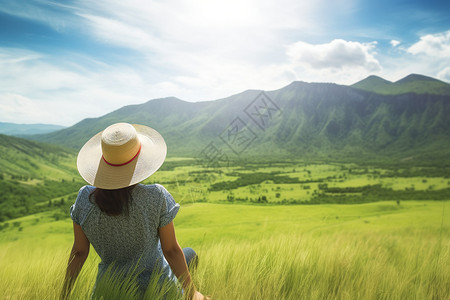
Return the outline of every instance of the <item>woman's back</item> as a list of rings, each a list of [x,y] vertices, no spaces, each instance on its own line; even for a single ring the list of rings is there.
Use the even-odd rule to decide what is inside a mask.
[[[133,188],[128,208],[128,214],[124,213],[117,216],[110,216],[103,212],[95,203],[95,199],[89,199],[90,194],[94,191],[95,187],[91,186],[86,186],[81,189],[75,204],[71,208],[72,219],[81,226],[87,237],[102,260],[99,266],[99,273],[97,280],[101,277],[111,264],[125,271],[138,266],[137,271],[142,272],[138,277],[138,282],[143,285],[147,283],[153,270],[163,271],[166,278],[176,280],[162,253],[157,229],[171,223],[178,211],[179,206],[167,190],[162,185],[146,185],[138,184]]]

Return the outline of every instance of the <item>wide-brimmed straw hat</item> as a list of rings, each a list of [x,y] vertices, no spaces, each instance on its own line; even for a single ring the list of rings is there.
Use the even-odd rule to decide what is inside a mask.
[[[138,183],[147,178],[158,170],[163,163],[166,156],[167,149],[166,144],[162,136],[155,130],[147,126],[134,124],[122,123],[117,123],[108,127],[94,136],[83,146],[78,155],[77,162],[77,167],[80,174],[86,182],[96,187],[104,189],[118,189],[130,186]]]

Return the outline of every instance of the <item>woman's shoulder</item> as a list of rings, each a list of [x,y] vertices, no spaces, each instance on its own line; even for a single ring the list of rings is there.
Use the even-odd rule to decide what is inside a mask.
[[[164,202],[164,201],[167,191],[163,185],[159,184],[138,184],[133,190],[133,197],[141,198],[145,198],[145,201],[151,201],[153,204],[158,203]]]
[[[135,188],[134,190],[138,191],[142,191],[152,193],[164,193],[164,191],[166,191],[165,187],[160,184],[156,183],[154,184],[138,184]]]
[[[95,188],[95,187],[90,185],[86,185],[82,187],[81,187],[79,191],[79,195],[81,193],[89,193],[89,194],[96,189]]]
[[[82,187],[81,187],[78,193],[78,198],[89,198],[89,196],[95,189],[95,187],[94,186],[86,185]]]
[[[89,200],[90,195],[95,188],[95,187],[86,185],[80,188],[79,192],[74,204],[71,206],[70,210],[70,214],[73,220],[78,224],[82,224],[92,206],[92,204]]]
[[[81,187],[78,193],[78,195],[75,203],[79,205],[85,205],[90,202],[89,199],[91,194],[95,189],[95,187],[94,186],[86,185],[82,187]]]

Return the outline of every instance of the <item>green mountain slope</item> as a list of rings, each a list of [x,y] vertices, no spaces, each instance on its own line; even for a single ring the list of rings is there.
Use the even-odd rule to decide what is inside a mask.
[[[381,91],[382,92],[389,88],[393,83],[380,77],[374,75],[370,75],[370,76],[350,86],[352,86],[352,87],[368,91],[373,92]]]
[[[64,149],[58,146],[39,143],[15,137],[0,134],[0,221],[20,216],[26,214],[43,210],[42,204],[45,203],[46,207],[57,197],[66,196],[75,192],[80,186],[81,182],[75,166],[75,153],[71,150]],[[64,201],[59,199],[59,204]]]
[[[169,155],[193,155],[193,150],[197,150],[198,146],[215,137],[224,128],[234,115],[243,109],[242,103],[255,97],[259,91],[248,91],[228,98],[214,101],[193,103],[183,101],[174,97],[151,100],[143,104],[127,106],[112,112],[100,118],[86,119],[69,128],[50,134],[34,136],[30,138],[44,142],[58,144],[78,150],[92,136],[112,124],[118,122],[125,122],[143,124],[150,126],[162,133],[169,147]]]
[[[234,159],[264,157],[271,159],[302,158],[321,158],[345,160],[358,159],[379,159],[396,161],[411,157],[418,162],[449,159],[450,123],[450,97],[445,95],[408,93],[389,95],[365,91],[357,88],[333,84],[295,82],[279,90],[264,92],[251,90],[216,101],[190,103],[174,98],[156,99],[140,105],[127,106],[99,118],[85,120],[69,128],[53,133],[32,137],[42,141],[59,144],[78,150],[89,138],[114,122],[125,122],[145,124],[159,130],[166,140],[169,156],[189,156],[210,159],[212,154]],[[410,76],[394,84],[405,86],[418,86],[426,80],[420,76]],[[364,83],[380,87],[391,84],[379,78],[373,77]]]
[[[363,80],[352,85],[352,87],[363,90],[385,95],[396,95],[408,93],[424,94],[443,95],[450,96],[450,84],[444,82],[430,77],[416,74],[411,74],[394,83],[372,75]]]
[[[429,159],[433,156],[445,157],[450,152],[444,148],[449,145],[450,129],[450,121],[447,116],[450,111],[450,98],[445,96],[408,94],[386,96],[362,91],[347,87],[328,84],[292,84],[288,89],[279,91],[275,98],[287,97],[283,112],[289,116],[283,116],[280,125],[270,129],[274,131],[264,136],[268,140],[276,137],[279,144],[283,143],[290,153],[294,153],[299,156],[309,153],[320,154],[324,157],[340,156],[344,159],[365,154],[366,157],[377,156],[388,158],[400,159],[406,156],[419,156],[423,159]],[[303,93],[303,97],[296,97],[299,93]],[[285,135],[288,131],[292,135]]]

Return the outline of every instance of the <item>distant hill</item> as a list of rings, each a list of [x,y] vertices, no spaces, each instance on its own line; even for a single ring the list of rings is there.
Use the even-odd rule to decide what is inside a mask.
[[[73,126],[50,134],[33,136],[33,139],[66,146],[77,150],[92,136],[112,123],[123,122],[146,124],[158,130],[164,137],[167,143],[169,156],[207,156],[207,151],[218,150],[228,157],[252,159],[263,157],[274,160],[279,159],[299,158],[353,160],[358,159],[375,159],[397,161],[408,158],[410,162],[448,161],[450,152],[450,97],[445,94],[428,93],[425,83],[442,86],[443,90],[449,85],[440,81],[417,75],[411,75],[395,83],[373,76],[358,83],[359,87],[320,83],[295,82],[278,90],[264,92],[269,99],[263,100],[262,91],[250,90],[220,100],[193,103],[174,98],[155,99],[139,105],[127,106],[98,118],[84,120]],[[397,87],[397,92],[381,93],[383,86]],[[422,87],[420,93],[414,93],[413,88]],[[371,87],[377,91],[365,91]],[[400,87],[408,93],[400,93]]]
[[[385,95],[397,95],[409,93],[441,95],[450,96],[450,84],[444,82],[430,77],[416,74],[410,74],[404,78],[395,82],[391,82],[377,76],[372,75],[363,80],[351,85],[352,87],[363,90]]]
[[[77,191],[82,183],[75,166],[76,153],[72,150],[53,145],[44,144],[15,137],[0,134],[0,222],[12,218],[38,211],[42,208],[38,204],[44,202],[47,207],[49,201],[51,202],[53,198],[63,196]]]
[[[0,134],[10,135],[15,136],[19,136],[39,134],[43,134],[52,132],[66,128],[63,126],[47,124],[22,124],[10,123],[0,122]]]

